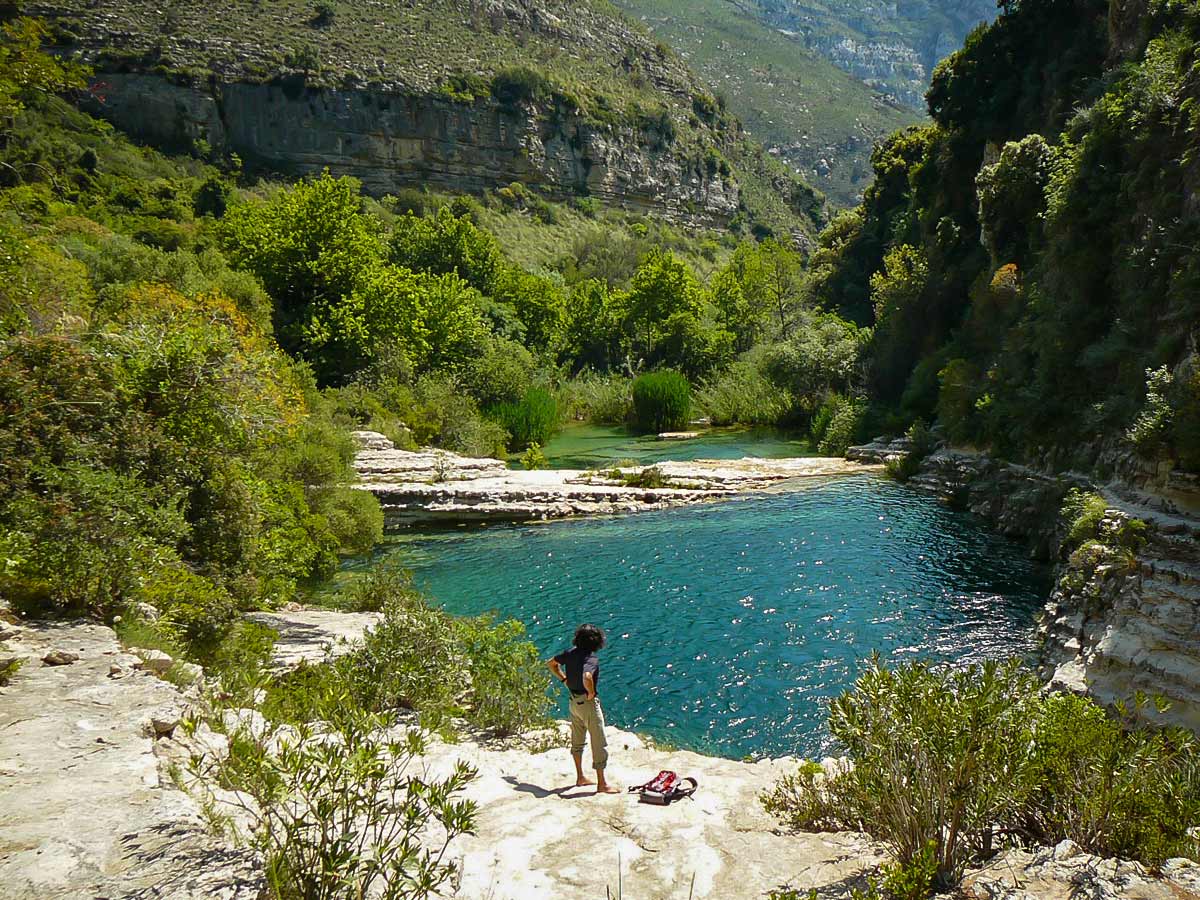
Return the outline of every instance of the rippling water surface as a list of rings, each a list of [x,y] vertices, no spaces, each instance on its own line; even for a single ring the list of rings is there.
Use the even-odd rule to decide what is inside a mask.
[[[1032,648],[1034,614],[1046,589],[1046,572],[1026,559],[1022,548],[990,533],[972,517],[942,508],[934,499],[882,479],[854,477],[803,484],[796,492],[767,494],[725,503],[598,520],[395,536],[385,549],[414,570],[417,583],[454,614],[492,611],[526,622],[531,637],[546,656],[566,646],[577,623],[590,620],[605,628],[611,641],[602,654],[601,696],[609,723],[651,734],[682,747],[729,756],[819,753],[828,746],[825,702],[851,685],[863,660],[876,650],[891,660],[914,658],[965,661],[1024,654]]]

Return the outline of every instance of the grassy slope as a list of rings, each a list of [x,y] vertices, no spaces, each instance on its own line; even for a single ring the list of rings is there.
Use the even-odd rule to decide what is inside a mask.
[[[447,0],[416,0],[407,4],[332,2],[333,15],[319,24],[315,4],[294,0],[258,4],[237,0],[177,0],[169,5],[146,0],[107,0],[99,7],[88,0],[64,0],[55,4],[32,2],[27,11],[52,18],[68,43],[83,48],[85,59],[102,59],[102,65],[156,70],[168,75],[204,76],[215,71],[225,79],[262,80],[306,69],[310,83],[437,93],[467,75],[479,79],[469,90],[486,93],[486,79],[513,66],[533,66],[546,75],[556,92],[572,98],[584,115],[603,123],[634,123],[665,110],[674,122],[678,152],[696,158],[715,146],[733,164],[735,177],[746,184],[750,218],[776,231],[813,234],[824,220],[819,197],[790,185],[782,194],[795,198],[790,211],[760,186],[780,178],[757,154],[744,149],[745,138],[728,116],[697,117],[694,98],[707,96],[706,88],[678,55],[603,0],[538,0],[489,12]]]
[[[802,171],[800,175],[842,206],[857,201],[870,178],[869,156],[876,140],[920,118],[915,112],[888,104],[864,84],[727,0],[618,0],[628,13],[642,19],[658,36],[672,44],[715,89],[727,97],[731,107],[755,138],[771,148],[779,148],[783,157]]]
[[[923,112],[922,96],[933,67],[939,60],[961,46],[967,34],[979,23],[995,19],[998,5],[992,0],[905,0],[889,7],[870,0],[750,0],[748,5],[760,19],[770,25],[795,32],[799,39],[843,68],[867,78],[888,95],[913,97],[913,107]],[[842,43],[848,40],[858,45],[854,52]],[[869,68],[873,62],[878,64],[869,75],[860,69]]]

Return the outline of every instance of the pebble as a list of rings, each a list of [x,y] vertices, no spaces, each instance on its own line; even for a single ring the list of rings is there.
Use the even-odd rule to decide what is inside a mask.
[[[162,675],[173,666],[174,661],[171,656],[162,651],[142,648],[130,648],[130,652],[140,658],[145,669],[158,675]]]
[[[53,650],[42,657],[42,661],[45,666],[63,666],[72,664],[80,658],[77,653],[61,650]]]

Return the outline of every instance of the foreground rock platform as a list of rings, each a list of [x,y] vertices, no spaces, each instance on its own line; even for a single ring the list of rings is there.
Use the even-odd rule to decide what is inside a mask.
[[[0,690],[0,895],[9,900],[40,898],[151,900],[246,900],[266,898],[260,860],[207,832],[195,801],[172,785],[165,764],[196,752],[220,754],[228,743],[201,724],[193,736],[177,724],[190,698],[141,667],[133,655],[122,652],[111,629],[86,623],[3,624],[4,652],[26,661],[10,685]],[[563,722],[547,733],[504,741],[474,733],[452,743],[432,735],[418,768],[432,775],[446,775],[460,759],[479,770],[465,795],[479,805],[476,832],[450,845],[461,873],[441,896],[475,900],[543,900],[623,895],[640,900],[765,900],[773,889],[814,890],[819,900],[846,900],[885,859],[882,848],[862,834],[786,834],[762,809],[757,796],[796,765],[794,758],[743,762],[657,748],[637,735],[609,726],[610,778],[622,786],[643,781],[665,768],[699,779],[697,795],[666,808],[639,804],[631,793],[607,796],[575,786]],[[1066,842],[1056,847],[1010,850],[968,873],[960,897],[998,900],[1199,900],[1200,867],[1183,860],[1169,861],[1157,877],[1135,863],[1099,859]],[[283,654],[301,658],[317,643],[353,637],[370,624],[359,615],[291,610],[274,614]],[[42,664],[54,652],[77,658],[62,664]]]
[[[207,831],[196,804],[161,771],[154,744],[167,738],[182,715],[185,700],[174,686],[139,668],[139,660],[122,652],[113,630],[101,625],[52,623],[10,628],[5,653],[25,661],[9,685],[0,689],[0,895],[7,900],[92,900],[96,898],[252,900],[262,895],[263,883],[254,853],[229,847]],[[57,651],[78,657],[68,664],[44,665],[41,658]]]
[[[355,432],[360,448],[354,464],[364,488],[378,498],[389,523],[420,521],[472,522],[501,521],[531,521],[594,515],[609,515],[729,499],[744,493],[778,487],[794,479],[879,473],[881,465],[833,458],[808,458],[675,461],[601,471],[565,470],[511,470],[499,459],[474,459],[440,450],[400,451],[384,436],[374,432]],[[662,487],[643,487],[626,482],[653,467],[662,477]]]

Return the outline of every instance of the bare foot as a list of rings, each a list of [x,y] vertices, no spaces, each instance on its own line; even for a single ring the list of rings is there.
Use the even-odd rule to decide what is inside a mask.
[[[581,777],[577,779],[576,786],[582,787],[591,785],[595,783],[595,782],[585,777]]]
[[[621,792],[619,787],[609,784],[605,784],[597,788],[597,794],[603,793],[608,794],[617,794]]]

